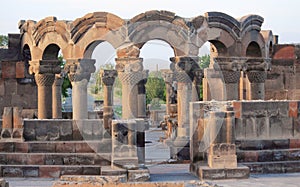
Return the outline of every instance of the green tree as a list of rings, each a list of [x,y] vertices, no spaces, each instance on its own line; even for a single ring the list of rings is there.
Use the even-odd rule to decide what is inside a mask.
[[[70,81],[68,77],[69,76],[65,76],[63,79],[62,90],[62,95],[64,98],[68,97],[68,93],[67,90],[68,88],[72,88],[71,82]],[[59,62],[60,60],[60,64],[61,68],[63,68],[66,62],[64,61],[66,60],[64,60],[62,55],[61,54],[58,58]]]
[[[210,61],[210,55],[206,54],[206,55],[199,57],[199,65],[201,69],[204,69],[209,67]],[[200,100],[203,100],[203,83],[200,87],[200,94],[199,96]]]
[[[206,54],[206,55],[199,57],[199,65],[201,69],[204,69],[209,67],[210,61],[210,55]]]
[[[4,35],[0,35],[0,46],[8,46],[8,36]]]
[[[163,79],[160,75],[159,73],[155,73],[151,72],[149,76],[147,82],[145,86],[146,88],[146,103],[149,104],[150,104],[153,99],[158,98],[161,100],[166,101],[166,90],[165,83]]]

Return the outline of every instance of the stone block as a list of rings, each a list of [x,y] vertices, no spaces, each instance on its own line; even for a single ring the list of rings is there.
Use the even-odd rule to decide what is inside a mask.
[[[11,153],[9,152],[14,152],[14,142],[0,142],[0,152],[6,152]]]
[[[60,177],[61,169],[59,166],[40,166],[39,169],[39,177],[44,178],[58,178]]]
[[[138,158],[136,157],[123,158],[119,158],[117,159],[113,157],[112,160],[113,164],[121,168],[132,170],[138,169],[139,167]]]
[[[45,164],[48,165],[62,165],[64,164],[63,160],[65,158],[61,155],[50,155],[46,154],[45,157]]]
[[[95,151],[89,146],[88,142],[85,142],[81,143],[76,143],[75,146],[76,153],[92,153]]]
[[[290,139],[289,143],[290,142],[289,148],[291,149],[295,149],[300,148],[300,139]]]
[[[74,120],[72,124],[73,134],[73,140],[83,140],[82,131],[82,126],[81,124],[83,123],[81,123],[76,120]]]
[[[17,95],[17,89],[18,85],[16,79],[6,79],[4,83],[5,85],[5,93],[6,97],[8,95],[14,96],[12,95]]]
[[[128,170],[128,182],[142,182],[149,181],[150,179],[150,173],[148,169],[146,168],[140,168],[137,170]]]
[[[28,141],[35,141],[36,139],[36,132],[35,127],[36,125],[33,120],[24,120],[24,132],[23,130],[24,139]]]
[[[15,166],[17,167],[9,166],[2,166],[2,177],[22,177],[24,176],[22,167],[19,167]]]
[[[15,152],[28,153],[29,151],[29,147],[28,143],[22,142],[16,142],[14,145],[14,150]]]
[[[72,142],[59,142],[61,143],[57,143],[56,146],[55,152],[58,153],[75,153],[76,151],[76,146],[75,146],[76,144]]]
[[[218,156],[212,155],[208,155],[208,164],[210,168],[236,168],[237,166],[237,159],[236,155],[222,155]]]
[[[128,170],[124,169],[114,166],[103,166],[105,167],[101,167],[101,175],[106,176],[115,176],[126,175],[127,177],[127,171]],[[126,180],[127,182],[127,178],[126,176]]]
[[[18,61],[20,62],[16,62],[16,67],[15,69],[16,73],[16,77],[14,78],[25,78],[25,63],[22,61]]]
[[[16,78],[16,63],[14,62],[2,62],[1,67],[2,65],[2,78],[7,79],[12,79]]]
[[[73,138],[73,129],[72,120],[64,120],[60,122],[59,130],[60,136],[60,140],[64,141],[65,140],[72,140]]]
[[[54,153],[55,151],[55,144],[53,143],[43,143],[37,142],[39,143],[30,143],[29,146],[29,152],[32,153]]]
[[[101,171],[100,167],[90,166],[84,166],[83,169],[83,173],[81,174],[86,175],[100,175]]]
[[[39,177],[39,167],[26,167],[23,169],[23,173],[24,177]]]
[[[80,166],[69,166],[61,168],[61,175],[82,175],[83,173],[83,168]]]
[[[61,159],[63,159],[63,165],[94,165],[94,156],[92,155],[81,155],[73,154],[75,155],[65,156]]]
[[[2,79],[0,79],[0,96],[4,96],[5,94],[5,87],[4,80]]]
[[[289,117],[297,118],[298,116],[298,102],[296,101],[290,101],[289,104]]]

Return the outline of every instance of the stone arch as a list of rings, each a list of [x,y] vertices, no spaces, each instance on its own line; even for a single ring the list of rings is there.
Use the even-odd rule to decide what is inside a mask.
[[[125,21],[119,17],[113,14],[105,12],[96,12],[85,15],[84,17],[76,19],[72,24],[70,31],[71,33],[71,40],[75,45],[77,50],[76,51],[78,57],[82,57],[92,48],[96,46],[103,41],[109,42],[115,49],[122,45],[126,38],[126,32]]]
[[[184,56],[189,54],[189,48],[188,44],[189,38],[189,28],[186,23],[184,19],[175,15],[176,14],[171,12],[165,11],[149,11],[138,15],[131,19],[128,24],[128,34],[130,41],[134,43],[137,47],[141,48],[147,41],[156,39],[161,40],[169,44],[174,50],[175,56]]]
[[[266,50],[265,46],[265,42],[262,36],[258,31],[254,30],[253,30],[249,32],[242,38],[242,56],[247,56],[247,52],[249,55],[249,51],[252,47],[255,51],[256,49],[257,55],[253,54],[250,56],[259,57],[265,57],[266,51],[264,50]]]
[[[42,59],[43,60],[56,60],[58,56],[59,52],[61,48],[58,45],[54,44],[49,44],[45,49],[43,52]]]
[[[260,47],[257,42],[251,41],[253,42],[250,42],[246,50],[246,56],[249,57],[262,57],[262,53]]]
[[[268,30],[263,30],[260,32],[264,39],[265,43],[266,52],[265,57],[267,58],[271,58],[273,53],[273,47],[274,43],[273,39],[274,37],[272,31]]]

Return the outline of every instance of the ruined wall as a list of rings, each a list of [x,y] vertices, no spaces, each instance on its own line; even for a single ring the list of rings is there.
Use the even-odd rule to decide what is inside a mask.
[[[211,142],[218,141],[218,136],[225,137],[229,135],[223,127],[231,118],[226,114],[233,109],[235,122],[234,122],[232,142],[247,141],[283,140],[287,142],[292,142],[295,140],[300,139],[300,117],[299,113],[300,105],[300,101],[230,101],[228,102],[196,102],[190,103],[190,128],[191,140],[190,144],[191,152],[191,159],[193,162],[205,159],[205,154]],[[221,114],[218,119],[225,118],[217,123],[217,127],[219,125],[218,129],[216,129],[216,113]],[[218,132],[220,134],[213,139],[211,139],[211,135],[214,131]]]
[[[270,72],[268,72],[267,79],[265,85],[265,99],[268,100],[272,99],[275,100],[299,100],[300,98],[300,58],[299,60],[300,54],[300,45],[288,44],[282,45],[275,45],[272,58],[272,68]]]
[[[36,85],[33,78],[28,76],[25,69],[25,62],[21,61],[20,46],[19,48],[20,42],[20,34],[13,34],[15,35],[9,34],[9,44],[7,49],[0,49],[0,114],[2,117],[3,109],[4,107],[9,106],[13,107],[17,106],[22,107],[25,109],[37,109],[37,92]]]

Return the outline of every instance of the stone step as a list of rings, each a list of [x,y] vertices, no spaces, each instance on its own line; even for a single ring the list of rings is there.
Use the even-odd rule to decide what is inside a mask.
[[[249,167],[251,173],[259,174],[270,173],[289,173],[300,172],[300,161],[280,161],[276,162],[245,162],[239,163]]]
[[[111,154],[107,153],[106,154],[86,153],[25,153],[27,154],[21,153],[0,153],[0,164],[3,165],[97,165],[106,166],[111,165]]]
[[[291,149],[300,148],[300,139],[279,139],[277,140],[236,140],[235,144],[236,144],[237,149],[244,150],[265,150],[272,149],[270,150],[277,149]]]
[[[97,141],[41,141],[19,142],[7,142],[1,141],[0,144],[0,152],[5,152],[12,153],[10,152],[32,153],[96,153],[111,153],[112,149],[112,143],[110,139],[105,139],[107,140]]]
[[[300,149],[277,149],[273,150],[237,150],[237,156],[238,162],[263,162],[282,161],[300,161]]]
[[[27,166],[21,165],[0,165],[1,170],[0,172],[0,176],[3,177],[29,177],[50,178],[58,178],[63,175],[100,175],[101,171],[101,167],[100,166],[92,165],[94,166],[88,165],[73,166],[59,165],[25,165]]]

